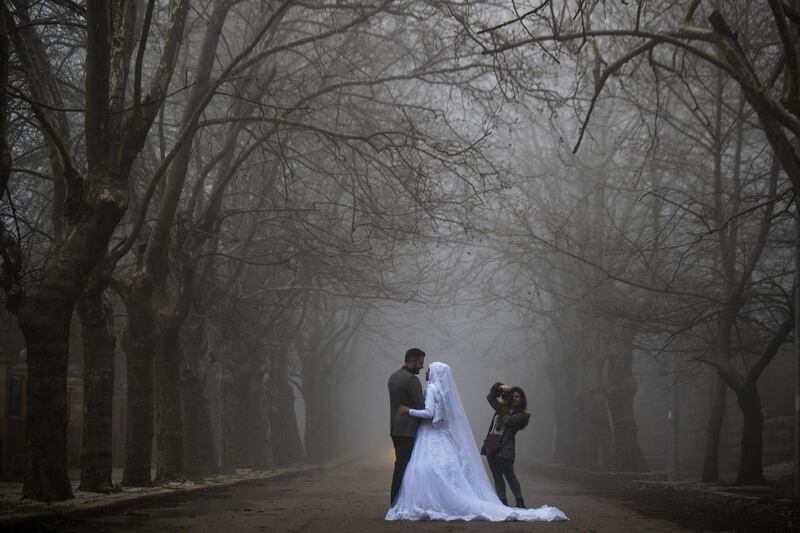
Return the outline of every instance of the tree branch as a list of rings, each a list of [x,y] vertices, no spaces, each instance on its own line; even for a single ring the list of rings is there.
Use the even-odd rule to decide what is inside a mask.
[[[769,0],[769,4],[781,42],[786,65],[786,71],[784,79],[784,88],[783,95],[784,105],[792,112],[796,114],[800,111],[800,70],[796,48],[797,37],[793,35],[787,23],[787,16],[785,10],[785,4],[780,0]]]
[[[590,119],[598,99],[609,77],[621,69],[627,63],[637,56],[654,48],[658,43],[655,41],[649,41],[635,48],[607,67],[603,72],[596,84],[594,93],[588,110],[586,116],[582,122],[579,132],[578,140],[572,150],[573,154],[576,153],[580,146]]]
[[[170,17],[167,25],[168,31],[156,71],[146,97],[141,102],[133,101],[134,111],[124,129],[128,133],[122,142],[123,158],[130,158],[130,164],[143,145],[150,127],[155,119],[167,93],[178,58],[178,54],[182,44],[184,31],[189,7],[189,0],[172,0]]]
[[[759,358],[747,374],[746,381],[749,384],[755,384],[765,369],[775,357],[791,331],[794,329],[794,311],[792,308],[791,311],[770,340],[765,346]]]

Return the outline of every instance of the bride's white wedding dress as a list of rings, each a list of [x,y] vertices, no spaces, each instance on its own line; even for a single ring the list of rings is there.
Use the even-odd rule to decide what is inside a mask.
[[[425,410],[410,410],[410,415],[428,419],[420,425],[410,461],[405,472],[400,491],[393,505],[386,514],[385,520],[436,520],[543,521],[566,520],[564,513],[556,508],[545,505],[536,509],[522,509],[505,506],[498,499],[486,473],[449,366],[436,362],[430,365],[430,374],[425,396]]]

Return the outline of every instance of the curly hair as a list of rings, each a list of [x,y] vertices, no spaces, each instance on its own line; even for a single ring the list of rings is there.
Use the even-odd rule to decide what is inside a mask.
[[[512,395],[517,392],[520,396],[520,403],[512,409],[522,411],[526,415],[523,423],[519,426],[519,430],[523,430],[528,425],[530,418],[530,414],[526,412],[527,406],[527,401],[525,393],[523,389],[515,386],[510,389],[509,393]]]

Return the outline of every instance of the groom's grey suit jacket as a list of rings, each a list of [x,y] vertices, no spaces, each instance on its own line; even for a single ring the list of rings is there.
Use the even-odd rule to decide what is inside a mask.
[[[407,367],[403,366],[389,377],[388,385],[390,400],[390,435],[401,437],[415,437],[420,423],[420,419],[407,415],[399,415],[398,409],[402,404],[414,409],[424,409],[424,400],[421,384],[417,376],[410,371]]]

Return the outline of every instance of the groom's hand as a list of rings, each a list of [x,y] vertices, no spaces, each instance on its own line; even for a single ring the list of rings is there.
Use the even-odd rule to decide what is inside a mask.
[[[404,405],[400,405],[398,411],[400,415],[405,415],[409,413],[410,409],[410,408]]]
[[[511,388],[512,387],[506,384],[501,384],[500,387],[501,391],[506,392],[510,391]]]

